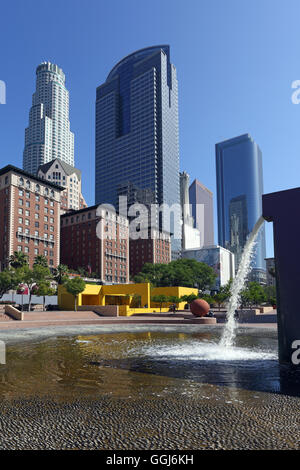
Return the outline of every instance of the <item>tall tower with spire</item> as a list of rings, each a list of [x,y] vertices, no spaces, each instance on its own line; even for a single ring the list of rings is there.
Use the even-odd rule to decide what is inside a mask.
[[[58,158],[69,165],[74,166],[74,134],[70,131],[69,110],[69,93],[65,86],[65,76],[61,68],[56,65],[49,62],[43,62],[36,68],[36,90],[32,97],[32,104],[29,115],[29,125],[25,130],[25,145],[23,155],[23,169],[33,174],[37,173],[39,166]]]

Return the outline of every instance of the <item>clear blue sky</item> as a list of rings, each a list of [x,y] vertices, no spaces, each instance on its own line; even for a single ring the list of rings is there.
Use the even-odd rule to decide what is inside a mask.
[[[291,103],[291,82],[300,78],[300,2],[296,0],[69,0],[2,0],[0,14],[1,20],[0,37],[1,43],[0,78],[7,84],[7,105],[0,105],[0,146],[1,166],[10,163],[21,167],[24,142],[24,130],[28,122],[28,114],[35,85],[35,68],[41,61],[48,60],[61,66],[66,74],[71,106],[70,112],[71,128],[75,135],[75,165],[83,171],[84,193],[89,204],[94,204],[94,108],[96,87],[103,82],[113,65],[123,57],[137,49],[156,44],[166,43],[171,45],[171,59],[177,68],[179,84],[180,149],[181,167],[216,193],[214,143],[249,131],[263,151],[264,189],[269,192],[300,186],[300,107]],[[267,236],[267,255],[273,254],[271,227],[268,223]]]

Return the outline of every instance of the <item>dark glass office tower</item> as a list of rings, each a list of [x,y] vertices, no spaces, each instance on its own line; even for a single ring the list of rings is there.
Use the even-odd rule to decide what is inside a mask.
[[[178,104],[176,69],[171,63],[169,46],[163,45],[143,49],[135,52],[122,59],[110,72],[104,84],[97,88],[96,97],[96,133],[95,198],[96,204],[109,203],[118,208],[118,188],[133,185],[141,190],[147,189],[153,193],[155,202],[159,205],[163,203],[170,205],[180,203],[179,180]],[[180,248],[180,240],[174,240],[171,247],[175,251]]]
[[[219,244],[235,254],[236,267],[238,267],[242,252],[248,236],[262,212],[263,177],[262,166],[262,154],[259,147],[249,134],[245,134],[238,137],[216,144],[217,201],[218,209],[218,234]],[[266,277],[265,264],[266,251],[265,246],[265,232],[263,227],[258,237],[251,278],[260,282],[265,282]]]

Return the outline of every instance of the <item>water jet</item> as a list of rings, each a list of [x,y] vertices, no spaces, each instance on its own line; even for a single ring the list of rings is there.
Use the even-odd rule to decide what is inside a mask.
[[[251,268],[251,262],[254,251],[256,239],[264,221],[263,217],[260,216],[246,242],[241,258],[237,274],[233,281],[231,288],[231,294],[227,308],[227,319],[220,342],[220,346],[229,348],[233,346],[236,334],[236,328],[237,324],[235,318],[235,313],[240,303],[240,296]]]

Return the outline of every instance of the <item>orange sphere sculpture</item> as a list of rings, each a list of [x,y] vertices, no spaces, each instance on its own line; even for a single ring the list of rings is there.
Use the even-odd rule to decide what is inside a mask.
[[[193,314],[198,317],[202,317],[206,315],[209,311],[210,309],[210,305],[203,299],[196,299],[192,301],[190,305],[190,309]]]

